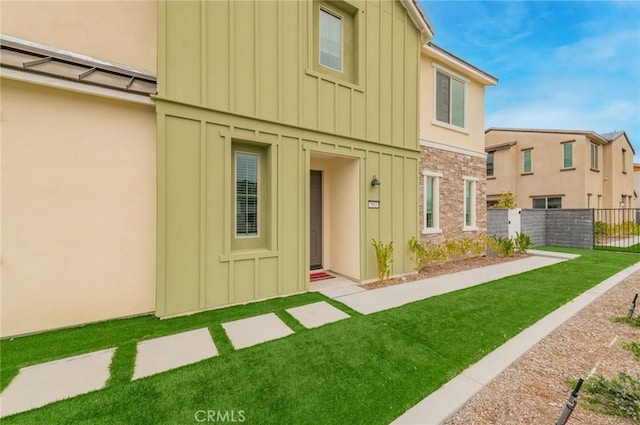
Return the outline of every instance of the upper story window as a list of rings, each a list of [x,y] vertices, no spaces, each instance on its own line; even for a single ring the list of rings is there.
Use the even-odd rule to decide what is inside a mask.
[[[330,12],[324,8],[320,8],[319,13],[319,60],[321,65],[331,68],[337,71],[342,71],[342,51],[343,49],[342,18],[336,14]]]
[[[622,173],[626,174],[627,173],[626,160],[626,154],[627,150],[623,148],[622,151]]]
[[[532,173],[532,149],[525,149],[527,150],[523,150],[523,173],[526,174]]]
[[[598,151],[598,145],[594,143],[591,143],[590,150],[590,166],[592,170],[599,170]]]
[[[436,121],[464,129],[465,127],[466,81],[436,67],[435,110],[435,117]]]
[[[363,71],[364,45],[361,41],[364,26],[362,20],[360,10],[348,1],[315,0],[309,3],[310,17],[313,23],[313,36],[309,38],[309,67],[306,73],[334,82],[359,86],[359,78]]]
[[[563,148],[563,168],[566,169],[573,168],[573,142],[566,142],[562,144]]]
[[[494,176],[494,154],[495,153],[491,152],[487,154],[487,166],[486,173],[488,177]]]

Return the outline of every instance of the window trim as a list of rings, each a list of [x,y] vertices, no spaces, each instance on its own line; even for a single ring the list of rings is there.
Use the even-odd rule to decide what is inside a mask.
[[[341,14],[329,8],[324,5],[319,5],[318,26],[318,62],[319,66],[327,68],[335,72],[344,73],[344,16]],[[321,37],[322,35],[320,21],[321,23],[321,13],[323,12],[340,20],[340,67],[339,69],[323,64],[321,60],[322,55],[321,42]]]
[[[470,84],[470,80],[457,73],[435,63],[432,64],[433,70],[433,109],[432,124],[467,134],[469,134],[468,129],[468,88]],[[444,75],[459,81],[463,84],[463,99],[464,103],[463,110],[463,127],[454,124],[438,120],[437,117],[437,78],[438,72]],[[452,110],[452,101],[451,94],[452,90],[450,88],[449,99],[450,113]]]
[[[477,199],[477,183],[479,180],[477,177],[463,176],[463,209],[462,213],[463,225],[463,231],[477,231],[477,205],[476,207]],[[470,188],[471,188],[470,205],[470,217],[471,221],[469,225],[467,225],[466,218],[467,196],[467,183],[471,183]]]
[[[233,197],[234,209],[234,214],[233,218],[234,222],[234,239],[244,239],[259,238],[261,237],[260,230],[260,217],[261,213],[260,206],[261,197],[260,195],[261,181],[260,177],[261,169],[260,170],[261,157],[260,153],[240,150],[236,150],[234,154],[234,193]],[[237,164],[238,154],[243,155],[253,156],[257,158],[256,163],[256,178],[257,182],[256,193],[256,235],[239,235],[237,229],[238,223],[237,219],[238,209],[238,203],[237,180],[238,175]]]
[[[548,206],[549,204],[549,199],[552,198],[558,198],[560,201],[560,208],[550,208],[553,209],[562,209],[562,199],[565,195],[550,195],[546,196],[531,196],[532,202],[532,209],[542,209],[544,208],[538,208],[533,205],[536,200],[543,200],[545,201],[545,205],[544,209],[550,209]]]
[[[440,181],[444,173],[425,170],[422,171],[423,181],[423,192],[422,223],[423,227],[421,234],[438,234],[442,233],[442,229],[440,227],[440,222],[439,218],[440,212]],[[434,189],[433,198],[434,202],[433,209],[433,227],[426,227],[426,202],[427,198],[426,194],[427,188],[426,182],[429,177],[434,179]]]

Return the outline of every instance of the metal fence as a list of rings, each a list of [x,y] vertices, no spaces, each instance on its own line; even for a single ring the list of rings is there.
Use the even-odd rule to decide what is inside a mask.
[[[617,208],[615,209],[594,209],[594,249],[633,252],[640,253],[640,209],[632,208]]]

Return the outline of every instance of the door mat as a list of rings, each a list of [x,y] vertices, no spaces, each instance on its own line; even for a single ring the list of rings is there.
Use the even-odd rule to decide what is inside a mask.
[[[334,278],[335,277],[323,271],[316,271],[310,273],[310,280],[311,282],[328,279]]]

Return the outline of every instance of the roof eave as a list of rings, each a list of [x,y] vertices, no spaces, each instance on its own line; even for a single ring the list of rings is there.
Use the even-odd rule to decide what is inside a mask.
[[[400,3],[404,6],[413,22],[420,31],[423,37],[423,41],[427,41],[434,37],[435,32],[431,24],[426,15],[419,5],[416,0],[400,0]]]
[[[422,50],[426,53],[436,57],[446,63],[455,65],[465,70],[470,76],[487,86],[495,86],[498,82],[498,78],[488,73],[451,53],[439,46],[431,42],[429,42],[422,46]]]

